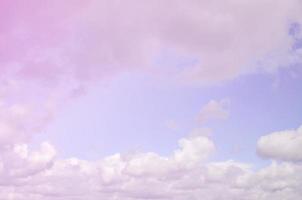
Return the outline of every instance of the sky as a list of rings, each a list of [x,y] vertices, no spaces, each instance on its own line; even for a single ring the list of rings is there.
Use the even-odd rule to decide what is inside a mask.
[[[302,194],[302,0],[228,0],[224,1],[212,0],[144,0],[63,0],[27,0],[1,0],[0,5],[0,200],[194,200],[300,200]]]

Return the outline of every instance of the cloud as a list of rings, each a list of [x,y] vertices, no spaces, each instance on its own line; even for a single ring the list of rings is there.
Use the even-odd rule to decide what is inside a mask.
[[[36,134],[42,131],[55,115],[56,111],[77,94],[81,94],[92,81],[106,80],[118,73],[133,70],[139,70],[187,84],[214,84],[235,78],[243,74],[275,70],[301,61],[299,46],[293,45],[297,38],[289,33],[292,23],[301,24],[302,20],[300,0],[277,1],[273,0],[239,1],[201,1],[189,0],[185,1],[166,0],[143,1],[136,0],[122,1],[100,0],[79,1],[39,0],[20,1],[1,0],[0,5],[0,145],[0,199],[25,200],[64,200],[101,199],[110,200],[156,199],[197,200],[201,197],[207,200],[226,199],[254,200],[283,199],[298,200],[302,195],[302,172],[301,165],[294,163],[274,164],[258,171],[254,171],[246,164],[233,161],[207,163],[208,158],[215,149],[214,143],[202,134],[179,140],[179,147],[169,156],[162,156],[152,152],[132,154],[117,154],[95,161],[87,161],[76,158],[62,159],[55,159],[56,150],[49,143],[43,143],[38,151],[31,150],[25,143]],[[299,135],[299,130],[289,134],[275,134],[271,137],[289,149],[280,148],[276,150],[266,137],[260,139],[260,150],[265,156],[281,160],[300,161],[301,157],[297,151],[298,145],[287,137]],[[223,119],[227,117],[227,113],[221,102],[214,101],[209,103],[202,120]],[[183,63],[161,61],[167,51],[177,60],[185,58]],[[267,147],[262,148],[262,143],[268,143]],[[279,137],[286,139],[280,142]]]
[[[206,159],[213,150],[213,143],[206,137],[193,137],[191,138],[184,138],[179,141],[179,148],[170,157],[164,157],[152,152],[146,153],[124,154],[126,155],[117,154],[110,156],[98,161],[86,161],[75,158],[63,160],[53,160],[55,153],[53,147],[46,143],[41,145],[41,150],[36,152],[29,152],[27,145],[18,145],[8,151],[9,158],[2,160],[2,167],[10,171],[3,171],[2,177],[10,174],[10,179],[2,179],[1,186],[3,191],[9,191],[9,188],[13,188],[12,192],[4,194],[0,194],[0,198],[6,198],[9,194],[15,198],[11,199],[27,199],[25,198],[42,199],[62,198],[69,199],[98,199],[101,197],[104,199],[112,199],[114,195],[119,199],[126,199],[141,198],[146,199],[168,197],[172,194],[165,194],[165,191],[170,193],[169,188],[165,189],[166,183],[160,179],[174,180],[178,179],[185,173],[198,166]]]
[[[47,1],[43,4],[35,0],[32,0],[25,5],[21,1],[13,2],[5,0],[0,4],[1,10],[1,54],[2,72],[12,72],[22,78],[40,80],[56,83],[61,80],[77,79],[83,81],[93,79],[99,79],[118,72],[135,68],[153,70],[154,61],[161,56],[163,51],[171,50],[176,57],[188,57],[198,61],[181,69],[173,64],[171,69],[161,61],[159,74],[165,74],[182,80],[209,83],[232,79],[239,75],[261,70],[270,71],[284,65],[290,65],[296,58],[292,48],[295,39],[289,32],[291,24],[299,24],[302,20],[300,9],[301,4],[299,0],[280,1],[276,2],[271,0],[259,1],[239,1],[231,0],[226,2],[216,1],[200,1],[190,0],[185,2],[168,0],[164,2],[158,0],[146,2],[132,0],[128,2],[103,0],[77,1]],[[31,12],[37,9],[41,12]]]
[[[185,2],[181,1],[168,0],[164,2],[159,0],[144,2],[137,0],[132,0],[128,2],[103,0],[75,1],[67,0],[63,2],[58,0],[47,0],[42,3],[36,0],[30,0],[25,4],[19,0],[15,1],[3,0],[0,4],[0,36],[0,98],[5,106],[18,106],[31,107],[31,114],[39,130],[25,132],[39,132],[52,120],[56,110],[61,108],[70,99],[83,93],[92,81],[107,80],[119,73],[134,70],[146,72],[159,77],[164,77],[165,81],[175,81],[187,84],[215,84],[226,80],[230,80],[243,74],[265,71],[277,70],[280,66],[287,66],[301,61],[301,56],[297,55],[299,48],[292,48],[300,36],[299,31],[290,32],[293,26],[299,27],[302,21],[300,9],[301,4],[300,0],[278,1],[267,0],[247,1],[201,1],[189,0]],[[6,135],[14,135],[15,130],[13,126],[7,127],[1,126]],[[27,141],[31,134],[23,134],[24,130],[18,130],[21,132],[18,141]],[[172,62],[166,62],[167,54],[171,54]],[[10,143],[8,139],[4,137],[0,140]],[[38,111],[42,106],[43,112]]]
[[[254,170],[250,164],[238,162],[231,160],[216,162],[208,162],[208,155],[213,152],[214,145],[210,139],[204,136],[184,138],[179,141],[179,147],[169,156],[162,156],[152,152],[140,152],[128,154],[116,154],[94,161],[87,161],[76,158],[62,159],[54,159],[55,151],[48,143],[42,143],[40,151],[30,151],[26,145],[19,145],[7,151],[5,159],[1,159],[1,170],[0,199],[6,199],[23,200],[27,199],[42,200],[64,199],[69,200],[99,199],[110,200],[159,199],[165,200],[174,199],[178,200],[189,199],[197,200],[201,197],[206,200],[212,200],[224,198],[228,199],[253,200],[257,199],[264,200],[274,199],[279,200],[299,200],[302,193],[302,164],[283,162],[279,163],[273,162],[269,165],[260,169]]]
[[[7,86],[4,84],[0,86],[0,90],[6,87],[7,91],[3,92],[0,96],[0,149],[8,145],[9,146],[20,143],[29,142],[32,138],[34,136],[41,132],[46,126],[53,118],[57,108],[59,104],[61,104],[64,102],[61,97],[58,99],[50,93],[46,95],[44,92],[51,92],[45,88],[45,91],[41,88],[38,90],[31,90],[30,84],[23,84],[19,83]],[[24,88],[24,86],[28,86],[28,88]],[[43,90],[41,94],[40,90]],[[27,93],[26,90],[29,90]]]
[[[175,156],[175,160],[179,162],[184,163],[189,166],[197,163],[201,161],[201,160],[205,160],[215,149],[215,147],[211,140],[210,141],[207,137],[197,136],[199,137],[195,137],[188,139],[184,138],[179,141],[179,145],[181,149],[176,151],[174,155]]]
[[[0,185],[9,185],[16,186],[22,184],[27,178],[38,174],[52,167],[53,162],[56,154],[56,151],[53,146],[46,142],[40,145],[40,149],[36,151],[33,151],[29,149],[28,145],[24,144],[15,145],[1,150],[0,167],[1,165],[0,174],[1,180]]]
[[[263,136],[258,140],[257,147],[257,151],[260,155],[264,157],[278,160],[291,161],[302,161],[302,127],[301,127],[296,130],[288,130],[276,132]]]
[[[229,113],[228,109],[229,105],[229,100],[225,99],[219,101],[213,100],[209,101],[205,106],[203,106],[197,117],[197,121],[200,123],[204,123],[211,120],[216,120],[216,119],[220,120],[224,120],[228,118],[229,117]]]

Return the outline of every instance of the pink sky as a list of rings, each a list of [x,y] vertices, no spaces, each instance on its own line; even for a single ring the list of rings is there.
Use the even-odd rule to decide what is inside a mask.
[[[302,150],[301,107],[299,103],[301,99],[302,31],[302,2],[298,0],[261,0],[247,1],[229,0],[225,1],[135,0],[122,1],[116,0],[27,0],[1,0],[0,5],[0,199],[17,200],[88,200],[130,200],[134,199],[193,200],[237,199],[244,200],[299,200],[302,195]],[[246,148],[245,161],[221,151],[224,146],[234,146],[238,151]],[[95,159],[85,159],[81,155],[96,154],[98,148],[105,152],[126,150]],[[262,125],[258,120],[268,112],[273,116],[270,124]],[[223,129],[227,132],[233,131],[233,127],[239,127],[232,135],[221,135],[214,132]],[[85,146],[94,146],[96,152],[89,152]],[[72,139],[77,150],[71,153],[69,147],[73,144]],[[247,141],[240,142],[245,130]],[[169,136],[163,135],[163,131],[176,133]],[[251,154],[255,154],[250,162],[245,162]],[[135,151],[135,145],[140,145],[142,150]],[[287,113],[293,117],[285,117],[280,113]],[[46,141],[36,147],[41,138]],[[253,124],[258,127],[249,131]],[[245,94],[250,90],[256,94]]]

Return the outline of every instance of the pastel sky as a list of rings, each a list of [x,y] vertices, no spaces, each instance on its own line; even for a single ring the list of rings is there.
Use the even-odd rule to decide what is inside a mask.
[[[26,0],[0,0],[0,200],[260,200],[301,200],[302,193],[302,0],[185,0]]]

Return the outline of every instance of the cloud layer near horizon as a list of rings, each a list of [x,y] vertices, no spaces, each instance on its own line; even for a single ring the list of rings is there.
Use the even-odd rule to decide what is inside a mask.
[[[273,162],[269,166],[255,170],[252,165],[231,160],[219,162],[209,162],[208,158],[215,150],[214,143],[206,136],[194,136],[194,137],[184,138],[179,141],[179,148],[169,156],[161,156],[152,152],[145,153],[141,152],[112,155],[96,161],[88,161],[75,158],[60,160],[55,158],[55,150],[50,144],[44,143],[38,151],[30,151],[26,145],[17,145],[2,153],[0,177],[1,177],[0,196],[3,199],[23,200],[28,199],[36,200],[65,199],[72,200],[76,199],[81,200],[88,199],[95,200],[100,198],[106,200],[159,199],[166,200],[175,199],[179,200],[188,199],[197,200],[201,198],[209,200],[223,199],[253,200],[257,199],[262,200],[274,199],[279,200],[298,200],[302,194],[302,165],[294,162],[283,162],[279,163]],[[297,161],[293,159],[287,161]]]

